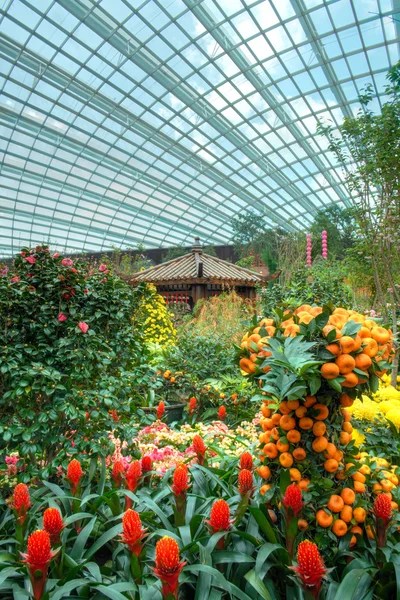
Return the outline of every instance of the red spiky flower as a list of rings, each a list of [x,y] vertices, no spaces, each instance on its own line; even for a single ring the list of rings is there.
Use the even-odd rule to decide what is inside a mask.
[[[23,483],[18,483],[14,489],[12,500],[12,505],[17,515],[18,524],[22,525],[26,519],[27,512],[31,505],[29,490],[28,486]]]
[[[49,533],[44,530],[37,530],[28,537],[27,549],[27,553],[22,554],[24,561],[28,566],[35,600],[40,600],[43,594],[47,575],[48,567],[52,558],[57,554],[51,550],[50,537]]]
[[[193,449],[197,456],[198,464],[203,465],[204,465],[204,461],[206,449],[206,447],[203,440],[200,436],[201,435],[196,434],[193,438],[193,442],[192,443]]]
[[[73,496],[75,496],[77,488],[83,475],[82,467],[80,463],[77,459],[73,459],[69,464],[67,468],[67,478],[71,485],[71,492]]]
[[[184,496],[189,486],[189,475],[187,466],[184,464],[179,464],[176,468],[173,475],[173,484],[172,489],[175,496],[183,495]]]
[[[123,530],[121,537],[121,541],[126,544],[127,544],[132,553],[139,557],[142,549],[142,541],[145,535],[145,531],[142,527],[140,516],[136,511],[129,509],[123,514],[122,520]]]
[[[43,526],[44,530],[48,532],[50,536],[50,541],[55,544],[60,543],[60,536],[61,532],[64,527],[62,516],[58,508],[50,507],[45,510],[43,516]]]
[[[239,492],[243,495],[253,491],[253,476],[251,471],[247,469],[243,469],[239,472],[238,481],[238,486]]]
[[[285,507],[293,512],[296,517],[301,511],[303,507],[302,492],[298,485],[293,483],[287,487],[284,495],[282,500]]]
[[[141,462],[142,472],[145,473],[152,471],[153,466],[153,462],[151,458],[151,457],[146,455],[142,457]]]
[[[376,533],[377,545],[380,547],[384,547],[386,544],[387,532],[390,521],[392,517],[392,509],[390,497],[386,494],[382,493],[377,496],[374,502],[374,506],[373,511],[375,517],[376,527]]]
[[[226,501],[222,499],[218,499],[213,503],[210,514],[210,519],[205,521],[207,523],[212,534],[220,532],[228,532],[233,522],[230,516],[230,507]],[[217,543],[219,549],[224,549],[225,540],[223,536]]]
[[[116,486],[120,488],[122,481],[125,474],[125,469],[123,464],[121,460],[118,460],[114,462],[112,470],[111,476],[114,481]]]
[[[176,541],[168,536],[165,536],[156,543],[156,559],[155,557],[156,566],[153,570],[155,574],[162,582],[162,595],[165,600],[170,593],[175,599],[178,599],[178,579],[185,562],[180,562],[179,547]]]
[[[303,540],[299,545],[297,551],[297,558],[298,566],[289,568],[295,571],[302,581],[303,586],[306,591],[310,591],[312,595],[316,598],[318,597],[323,578],[327,572],[322,558],[317,547],[317,545],[308,540]]]
[[[239,463],[239,469],[241,470],[245,469],[251,471],[252,471],[253,467],[253,460],[252,456],[249,452],[245,452],[241,455]]]
[[[221,421],[223,421],[225,419],[227,412],[225,406],[221,405],[219,408],[218,412],[218,416]]]
[[[161,420],[165,412],[165,403],[162,401],[160,401],[158,405],[156,415],[158,420]]]
[[[196,409],[197,400],[195,397],[191,397],[189,401],[189,408],[188,410],[190,416]]]
[[[130,492],[135,492],[139,483],[140,479],[142,475],[142,470],[141,461],[137,460],[131,463],[125,475],[126,479],[126,483],[128,488]],[[131,508],[133,502],[132,499],[126,496],[125,503],[125,509]]]

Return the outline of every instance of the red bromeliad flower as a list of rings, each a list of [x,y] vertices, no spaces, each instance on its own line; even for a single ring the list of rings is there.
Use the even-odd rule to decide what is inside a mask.
[[[160,401],[157,408],[157,412],[156,415],[158,420],[161,420],[165,412],[165,403],[162,401]]]
[[[246,494],[253,491],[253,476],[251,471],[247,469],[243,469],[239,472],[238,481],[238,487],[240,494]]]
[[[203,440],[200,436],[201,435],[196,434],[193,438],[193,449],[197,455],[198,463],[201,465],[205,464],[204,463],[205,454],[206,450],[206,447]]]
[[[36,600],[40,600],[42,596],[46,581],[48,567],[52,558],[57,554],[51,550],[50,537],[49,532],[42,530],[37,530],[29,536],[27,545],[28,549],[27,553],[22,555],[24,558],[23,562],[28,564],[33,590],[33,595]],[[40,574],[37,573],[39,570]]]
[[[239,465],[240,470],[246,469],[247,470],[252,471],[253,467],[253,460],[252,455],[248,452],[244,452],[241,456],[240,458]]]
[[[178,579],[185,562],[180,562],[179,547],[176,541],[168,536],[165,536],[156,543],[156,559],[155,557],[156,566],[153,570],[155,574],[162,582],[162,595],[165,600],[170,593],[176,600],[178,597]]]
[[[28,485],[21,483],[15,487],[13,495],[12,502],[13,507],[17,514],[17,519],[19,524],[21,525],[25,522],[27,512],[31,505],[29,490]]]
[[[44,511],[43,518],[43,527],[46,532],[50,535],[50,541],[53,543],[60,543],[60,534],[64,526],[62,516],[60,512],[57,508],[50,507]]]
[[[73,496],[75,496],[77,488],[83,475],[82,467],[80,463],[77,459],[73,459],[69,464],[67,468],[67,478],[70,482],[71,486],[71,492]]]
[[[153,466],[153,462],[150,456],[143,456],[141,460],[141,461],[142,472],[144,473],[152,471]]]
[[[127,544],[132,553],[139,557],[142,549],[142,541],[145,535],[145,531],[142,527],[141,519],[138,513],[133,510],[129,509],[123,514],[122,520],[123,530],[121,537],[121,541]]]
[[[121,460],[118,460],[114,462],[111,475],[117,487],[121,487],[122,480],[125,474],[125,469],[123,464]]]
[[[386,526],[392,517],[392,509],[390,497],[386,494],[382,493],[377,496],[374,502],[374,506],[373,511],[376,519],[381,519]]]
[[[297,516],[301,511],[303,507],[302,492],[300,488],[294,482],[288,486],[284,495],[283,499],[283,503],[285,507],[292,510],[294,515]]]
[[[197,400],[195,397],[191,397],[189,401],[189,415],[191,415],[196,409]]]
[[[213,503],[210,514],[210,519],[205,521],[208,525],[212,534],[219,532],[227,532],[230,528],[233,521],[230,517],[230,508],[227,502],[222,499],[218,499]],[[222,537],[217,543],[218,549],[224,549],[225,539]]]
[[[133,492],[135,491],[138,485],[140,479],[142,475],[142,470],[141,461],[137,460],[131,463],[126,473],[126,478],[128,489]]]
[[[218,412],[218,416],[220,420],[224,420],[226,416],[227,412],[225,406],[221,405],[219,408]]]
[[[322,558],[316,545],[308,540],[303,540],[299,545],[297,551],[297,556],[298,566],[289,568],[293,569],[299,576],[305,589],[311,592],[314,597],[318,597],[323,578],[327,572]]]
[[[173,484],[172,489],[175,496],[185,495],[189,485],[188,483],[189,475],[187,466],[183,464],[179,464],[176,468],[173,475]]]

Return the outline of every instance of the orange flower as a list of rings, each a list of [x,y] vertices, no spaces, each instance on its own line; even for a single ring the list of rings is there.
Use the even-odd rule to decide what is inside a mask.
[[[187,465],[181,464],[176,467],[173,476],[173,484],[172,489],[175,496],[185,495],[188,488],[188,470]]]
[[[190,416],[196,409],[197,400],[195,397],[191,397],[189,401],[189,407],[188,411]]]
[[[226,416],[227,412],[225,406],[221,405],[219,408],[218,412],[218,416],[220,420],[224,420]]]
[[[195,452],[197,455],[198,463],[203,466],[205,455],[206,447],[203,440],[200,436],[201,435],[196,434],[193,439],[193,448]]]
[[[133,492],[135,491],[138,485],[140,479],[142,475],[142,467],[140,461],[136,460],[131,463],[126,473],[126,479],[127,485],[129,490]]]
[[[240,494],[245,494],[253,491],[253,476],[251,471],[247,469],[242,469],[239,473],[238,482],[238,486]]]
[[[142,541],[146,532],[142,527],[141,519],[138,513],[130,509],[128,509],[123,515],[122,519],[123,531],[121,535],[121,541],[127,544],[132,553],[139,557],[142,549]]]
[[[297,516],[301,512],[303,505],[302,496],[302,492],[298,485],[293,483],[287,487],[283,499],[283,503],[285,507],[292,510],[294,515]]]
[[[40,600],[42,596],[46,581],[48,567],[52,558],[57,554],[51,550],[50,540],[50,536],[48,532],[43,530],[37,530],[29,536],[27,545],[28,549],[27,553],[22,555],[24,559],[23,562],[27,563],[29,570],[33,589],[33,593],[35,600]],[[39,571],[40,575],[36,572]]]
[[[53,543],[60,543],[60,534],[64,526],[62,516],[60,512],[57,508],[50,507],[44,511],[43,518],[43,525],[44,529],[50,536],[50,541]]]
[[[176,600],[178,597],[178,579],[185,562],[180,562],[179,547],[176,541],[168,536],[165,536],[156,543],[156,559],[155,557],[156,566],[153,570],[155,574],[162,582],[162,595],[165,600],[170,593]]]
[[[118,460],[114,462],[112,470],[111,476],[115,483],[117,487],[120,487],[122,482],[123,477],[125,473],[125,469],[121,460]]]
[[[165,403],[162,401],[160,401],[158,405],[156,415],[157,419],[161,420],[165,412]]]
[[[20,525],[22,525],[26,518],[26,514],[31,505],[29,490],[28,485],[21,483],[15,487],[13,495],[12,502],[13,507],[17,514],[17,519]]]
[[[83,473],[80,462],[76,459],[73,459],[69,464],[67,468],[67,478],[70,482],[71,486],[71,492],[73,496],[75,496],[77,487],[83,475]]]
[[[222,499],[218,499],[213,503],[210,514],[210,519],[206,522],[210,527],[212,533],[223,531],[228,531],[232,523],[230,516],[230,508],[227,502]]]
[[[239,467],[241,470],[246,469],[250,471],[253,469],[253,460],[252,456],[249,452],[245,452],[240,456]]]
[[[290,567],[299,575],[305,589],[310,591],[315,598],[317,599],[323,578],[327,572],[322,558],[316,545],[308,540],[303,540],[299,545],[297,551],[297,556],[298,566],[294,567]]]

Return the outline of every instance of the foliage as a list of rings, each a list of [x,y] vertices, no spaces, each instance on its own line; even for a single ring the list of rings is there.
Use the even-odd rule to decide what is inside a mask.
[[[133,323],[136,330],[141,330],[144,342],[156,344],[164,347],[176,343],[176,330],[172,321],[172,316],[167,307],[164,299],[157,291],[156,287],[151,284],[147,284],[144,289],[138,308],[133,317]]]
[[[183,245],[175,247],[168,248],[168,249],[166,253],[163,257],[161,262],[163,263],[174,259],[183,256],[188,253],[188,251]]]
[[[105,265],[98,266],[79,260],[73,261],[58,254],[50,254],[48,247],[38,247],[32,250],[23,249],[6,275],[0,278],[0,325],[2,353],[0,359],[0,448],[2,453],[17,451],[28,457],[26,478],[31,470],[53,469],[65,459],[66,455],[80,452],[104,454],[109,446],[108,432],[114,429],[123,437],[130,435],[129,418],[130,384],[136,378],[134,369],[145,356],[139,332],[133,329],[131,319],[137,309],[142,293],[142,288],[133,289],[111,273]]]
[[[101,257],[101,262],[107,265],[109,268],[117,270],[120,274],[128,275],[148,269],[155,263],[145,255],[145,249],[143,245],[139,244],[137,248],[137,252],[130,248],[124,251],[117,247],[113,247],[111,255],[106,254]]]
[[[345,257],[347,250],[353,247],[356,235],[356,221],[354,217],[353,210],[340,207],[337,205],[333,205],[319,210],[312,224],[311,228],[314,258],[322,255],[322,248],[321,235],[323,230],[327,231],[328,247],[328,257],[342,260]]]

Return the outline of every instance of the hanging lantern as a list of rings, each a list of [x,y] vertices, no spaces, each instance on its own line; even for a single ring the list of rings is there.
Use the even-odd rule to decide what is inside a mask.
[[[322,240],[322,257],[325,259],[327,259],[328,255],[327,242],[327,231],[325,230],[323,230],[321,234]]]
[[[311,234],[307,234],[306,237],[307,241],[306,254],[306,259],[307,267],[310,268],[312,267],[312,245]]]

